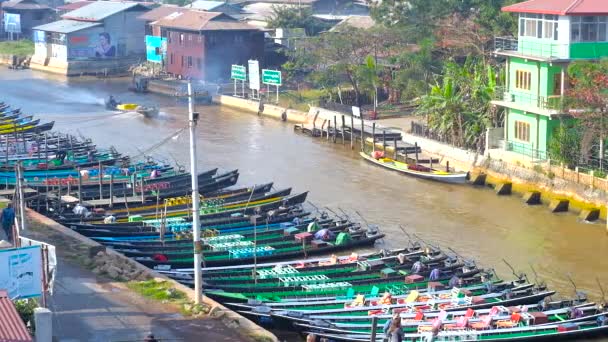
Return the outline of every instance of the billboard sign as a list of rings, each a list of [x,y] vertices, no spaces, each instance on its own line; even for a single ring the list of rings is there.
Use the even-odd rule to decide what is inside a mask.
[[[248,61],[249,77],[249,88],[252,90],[260,90],[260,81],[259,62],[256,60],[250,60]]]
[[[4,22],[4,31],[10,33],[21,33],[21,27],[20,14],[12,13],[7,13],[5,12],[3,16]]]
[[[263,69],[262,72],[262,83],[269,85],[280,86],[282,81],[281,76],[281,71],[275,70],[271,70]]]
[[[68,43],[69,50],[68,51],[68,58],[103,58],[101,59],[117,57],[116,46],[110,34],[106,32],[101,32],[99,33],[85,34],[79,35],[77,34],[69,36]]]
[[[145,39],[146,43],[146,49],[147,61],[157,63],[162,63],[166,55],[167,39],[162,37],[146,35]]]
[[[235,80],[246,81],[247,76],[246,74],[246,70],[245,66],[237,65],[232,65],[231,70],[231,78]]]
[[[4,250],[0,250],[0,288],[7,289],[10,299],[36,297],[41,296],[42,292],[42,267],[41,250],[40,246],[32,246],[28,247]]]

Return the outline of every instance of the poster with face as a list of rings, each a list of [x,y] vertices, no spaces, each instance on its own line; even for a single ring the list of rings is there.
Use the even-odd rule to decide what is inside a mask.
[[[101,32],[103,33],[99,33],[97,46],[95,48],[95,57],[101,58],[116,57],[116,48],[112,43],[110,34],[106,32]]]

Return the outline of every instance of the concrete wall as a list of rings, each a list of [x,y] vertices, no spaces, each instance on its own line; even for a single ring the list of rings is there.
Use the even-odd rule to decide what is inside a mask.
[[[110,75],[123,74],[129,71],[130,67],[138,64],[145,60],[145,57],[129,57],[129,58],[97,60],[88,60],[64,62],[56,60],[51,60],[46,65],[38,60],[33,60],[30,64],[30,69],[71,76],[92,75],[100,75],[104,74]]]
[[[252,113],[258,113],[262,115],[278,119],[282,119],[283,113],[285,113],[286,121],[297,123],[307,123],[309,119],[309,114],[305,112],[289,109],[269,104],[264,104],[261,106],[259,101],[234,97],[225,95],[212,97],[214,102],[222,105],[246,111]]]

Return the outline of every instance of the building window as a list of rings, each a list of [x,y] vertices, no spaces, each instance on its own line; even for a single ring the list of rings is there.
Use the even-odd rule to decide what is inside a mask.
[[[184,64],[184,57],[182,54],[181,59],[181,65],[183,68]]]
[[[604,16],[571,16],[571,42],[594,42],[599,41],[603,42],[607,41],[607,21],[608,17]]]
[[[44,19],[44,12],[38,11],[37,11],[33,13],[33,20],[35,20],[39,21]]]
[[[170,64],[173,65],[174,63],[174,55],[172,52],[170,55]]]
[[[184,45],[184,39],[185,41],[184,37],[184,34],[181,34],[180,32],[179,39],[180,45]]]
[[[197,68],[198,70],[202,70],[202,60],[201,58],[197,58]]]
[[[558,40],[558,16],[552,15],[530,14],[521,14],[519,21],[519,35],[523,37],[543,38],[548,39]]]
[[[202,43],[202,39],[203,41],[202,36],[203,35],[198,35],[198,42],[201,43]]]
[[[517,121],[515,121],[515,139],[527,142],[531,141],[530,140],[530,124],[525,122]]]
[[[188,68],[192,68],[193,64],[193,60],[192,56],[188,56],[187,59],[188,65],[187,63]]]
[[[516,80],[515,87],[518,89],[526,90],[530,90],[531,88],[531,72],[528,71],[516,70]]]

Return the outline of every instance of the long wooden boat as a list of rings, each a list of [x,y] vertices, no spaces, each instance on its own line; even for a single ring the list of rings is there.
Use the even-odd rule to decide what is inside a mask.
[[[302,248],[302,244],[287,244],[278,248],[258,247],[258,251],[256,257],[258,261],[262,262],[270,260],[279,260],[293,258],[308,255],[316,255],[329,253],[361,247],[373,245],[375,241],[383,237],[385,234],[378,233],[370,236],[363,235],[357,236],[353,236],[349,242],[342,244],[329,244],[323,247],[313,248]],[[234,265],[244,263],[249,263],[254,261],[254,255],[253,248],[239,249],[204,257],[204,263],[209,266]],[[171,260],[165,257],[161,259],[152,257],[138,257],[132,258],[140,263],[151,268],[168,269],[174,268],[187,267],[193,264],[193,260],[191,256]]]
[[[537,325],[518,327],[480,330],[472,329],[459,329],[448,331],[441,331],[435,337],[429,332],[425,333],[405,334],[403,342],[426,342],[432,340],[433,342],[448,341],[459,341],[463,342],[482,341],[555,341],[572,340],[586,341],[595,339],[608,337],[608,324],[604,325],[599,325],[594,321],[585,321],[581,322],[566,322],[557,324]],[[311,329],[305,332],[314,334],[319,337],[328,339],[332,341],[363,342],[367,342],[372,341],[371,336],[360,334],[333,334],[315,331]],[[384,340],[384,335],[377,335],[375,341],[379,342]]]
[[[377,159],[370,155],[364,152],[360,152],[360,155],[366,160],[376,165],[392,170],[420,178],[448,183],[461,184],[465,183],[468,175],[466,172],[450,172],[429,168],[425,166],[412,164],[408,164],[394,160],[394,159],[382,157]]]

